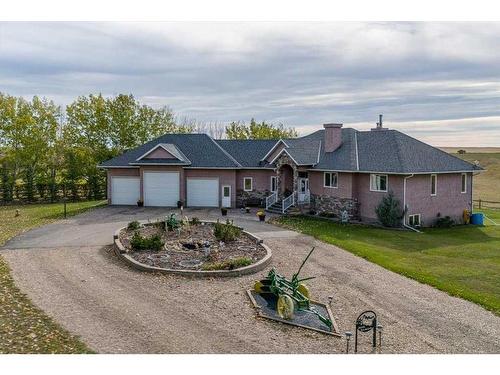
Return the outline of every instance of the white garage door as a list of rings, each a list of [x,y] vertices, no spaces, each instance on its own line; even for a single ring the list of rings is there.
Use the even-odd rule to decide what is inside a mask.
[[[159,206],[172,207],[176,206],[179,199],[179,172],[144,172],[143,178],[144,198],[144,206]]]
[[[111,177],[111,203],[114,205],[136,205],[138,200],[140,199],[140,179],[133,177]]]
[[[190,207],[219,207],[219,184],[217,179],[197,179],[193,178],[191,179],[187,178],[187,205]]]

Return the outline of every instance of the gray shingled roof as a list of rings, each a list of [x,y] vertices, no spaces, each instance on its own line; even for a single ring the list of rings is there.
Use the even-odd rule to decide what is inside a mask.
[[[130,166],[130,163],[137,163],[136,159],[144,154],[156,145],[160,143],[170,143],[175,145],[191,162],[190,167],[205,167],[236,168],[240,166],[206,134],[166,134],[134,149],[130,150],[119,156],[101,163],[101,167],[119,167]],[[143,162],[148,164],[152,160],[161,160],[161,163],[165,163],[167,159],[150,159]]]
[[[481,168],[395,130],[361,131],[345,127],[342,131],[342,145],[332,153],[324,153],[324,130],[317,131],[307,136],[294,139],[285,139],[288,146],[287,150],[295,161],[302,165],[310,165],[312,169],[342,171],[379,172],[408,174],[413,173],[448,172],[475,171]],[[102,163],[102,167],[125,166],[137,164],[136,159],[160,143],[172,143],[191,161],[190,167],[235,168],[268,168],[273,166],[261,160],[273,147],[278,140],[221,140],[215,141],[205,134],[169,134],[158,138],[139,147]],[[143,163],[168,163],[167,159],[149,159]]]
[[[222,147],[235,159],[244,167],[250,168],[253,167],[259,168],[260,167],[271,167],[270,165],[260,162],[263,158],[279,140],[217,140],[216,142]]]

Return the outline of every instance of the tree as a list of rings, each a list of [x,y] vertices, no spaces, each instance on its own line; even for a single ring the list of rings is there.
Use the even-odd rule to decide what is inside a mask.
[[[282,124],[275,125],[264,121],[260,123],[258,123],[252,118],[249,126],[241,122],[233,122],[228,126],[226,128],[226,134],[228,139],[271,139],[290,138],[294,138],[298,136],[297,131],[293,128],[287,128]]]
[[[376,207],[375,211],[379,220],[384,226],[391,227],[397,227],[401,225],[401,221],[404,216],[404,211],[401,207],[400,201],[394,197],[393,191],[390,191],[381,201],[377,207]]]

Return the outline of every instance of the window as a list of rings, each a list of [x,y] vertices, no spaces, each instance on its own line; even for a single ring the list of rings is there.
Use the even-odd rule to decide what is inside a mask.
[[[387,192],[388,179],[388,175],[372,174],[370,176],[370,190],[372,191]]]
[[[466,193],[467,191],[467,175],[466,173],[462,173],[461,178],[461,193]]]
[[[437,195],[437,175],[433,174],[431,176],[431,196],[433,196]]]
[[[253,189],[253,178],[251,177],[244,177],[244,191],[252,191]]]
[[[337,188],[338,186],[338,173],[334,172],[325,172],[324,175],[324,187]]]
[[[271,182],[270,191],[272,192],[276,192],[277,190],[277,177],[275,176],[271,176]]]
[[[413,227],[417,227],[421,225],[420,214],[414,214],[408,216],[408,222],[409,226]]]

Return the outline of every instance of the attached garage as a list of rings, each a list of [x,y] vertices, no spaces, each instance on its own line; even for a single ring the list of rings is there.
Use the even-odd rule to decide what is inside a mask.
[[[175,207],[180,199],[180,191],[179,172],[144,172],[143,177],[144,203],[145,206],[152,206]]]
[[[124,177],[111,177],[111,204],[116,205],[136,205],[138,200],[140,199],[140,177]]]
[[[187,200],[186,204],[190,207],[219,207],[219,180],[217,179],[187,178]]]

